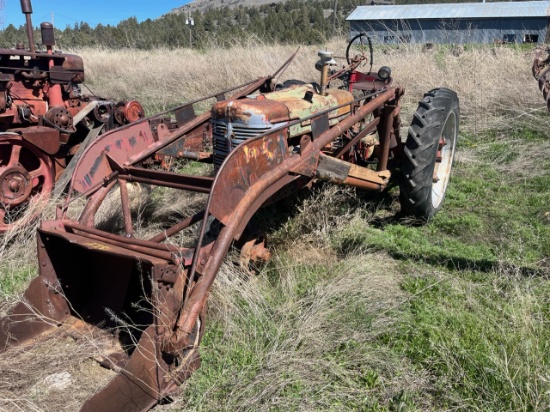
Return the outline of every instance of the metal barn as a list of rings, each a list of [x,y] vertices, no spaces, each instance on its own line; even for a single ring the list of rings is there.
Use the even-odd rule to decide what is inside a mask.
[[[519,2],[463,3],[358,6],[346,20],[350,22],[351,37],[361,32],[366,32],[376,43],[441,43],[454,44],[477,43],[544,43],[547,37],[550,14],[550,1],[525,1]]]

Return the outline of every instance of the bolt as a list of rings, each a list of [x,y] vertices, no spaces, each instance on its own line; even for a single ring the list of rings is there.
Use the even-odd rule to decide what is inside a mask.
[[[14,180],[10,183],[9,187],[12,192],[15,193],[19,190],[20,186],[20,182]]]

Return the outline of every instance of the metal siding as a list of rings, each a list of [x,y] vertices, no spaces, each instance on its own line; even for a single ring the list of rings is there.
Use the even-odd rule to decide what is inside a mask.
[[[350,14],[346,20],[350,21],[357,20],[389,20],[420,19],[439,19],[506,18],[537,17],[550,16],[550,1],[527,1],[523,2],[504,2],[482,3],[454,3],[432,4],[396,5],[359,6]]]
[[[546,37],[549,18],[527,19],[498,19],[493,19],[434,20],[378,21],[350,21],[350,27],[351,31],[350,38],[361,32],[365,32],[377,43],[383,43],[393,38],[396,42],[410,35],[411,43],[452,43],[456,44],[479,43],[492,43],[502,41],[505,35],[516,35],[516,43],[523,43],[525,33],[539,35],[538,42],[543,43]]]

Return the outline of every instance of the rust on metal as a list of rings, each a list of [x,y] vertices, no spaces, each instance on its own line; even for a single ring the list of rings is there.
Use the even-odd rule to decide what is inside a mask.
[[[0,234],[31,221],[26,212],[33,210],[36,199],[48,199],[57,182],[61,182],[56,191],[63,192],[74,165],[79,156],[73,156],[102,133],[145,117],[141,105],[134,101],[122,104],[122,116],[110,116],[119,105],[113,101],[83,94],[81,88],[84,78],[84,65],[81,57],[55,50],[54,26],[50,23],[41,23],[42,50],[38,50],[31,19],[32,7],[30,0],[21,0],[21,10],[25,14],[28,49],[22,44],[15,49],[0,49],[1,68],[0,79],[0,147],[12,146],[12,150],[0,150],[0,173],[3,177],[4,198],[17,196],[17,210],[12,202],[0,203]],[[5,166],[19,155],[15,152],[23,147],[17,171]],[[51,168],[42,168],[38,175],[34,170],[35,164],[54,164]],[[12,134],[20,135],[28,145],[16,144]]]
[[[106,133],[92,143],[80,159],[73,174],[72,181],[72,188],[78,192],[83,193],[96,183],[98,179],[102,179],[112,171],[108,157],[121,164],[126,160],[128,156],[146,150],[149,146],[157,141],[148,124],[144,121],[140,121],[123,128]]]
[[[245,240],[240,246],[240,266],[244,269],[248,271],[250,264],[263,263],[268,262],[271,258],[271,253],[267,247],[266,239],[263,235],[258,235],[249,240]]]
[[[370,190],[382,190],[388,185],[391,174],[389,171],[376,172],[371,169],[353,164],[325,155],[321,155],[317,166],[316,177],[320,180],[337,184],[354,186],[364,188]]]

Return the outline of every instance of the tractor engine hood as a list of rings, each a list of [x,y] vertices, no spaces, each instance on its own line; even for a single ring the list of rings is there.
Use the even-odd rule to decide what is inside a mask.
[[[351,105],[344,105],[354,100],[352,94],[344,90],[331,89],[326,96],[318,94],[311,84],[292,86],[284,90],[250,96],[238,100],[217,102],[212,109],[212,121],[213,158],[215,170],[219,168],[229,153],[242,142],[296,119],[302,119],[325,110],[342,105],[344,106],[329,112],[329,124],[332,126],[339,122],[342,117],[347,117],[350,112]],[[289,127],[289,137],[297,137],[311,132],[311,121],[304,121]]]
[[[280,91],[260,94],[235,101],[225,101],[216,103],[212,109],[212,119],[248,124],[252,121],[274,124],[302,118],[354,100],[352,94],[345,90],[329,89],[326,96],[318,94],[311,84],[294,86]],[[330,113],[329,118],[337,118],[350,112],[350,106],[345,106]]]

